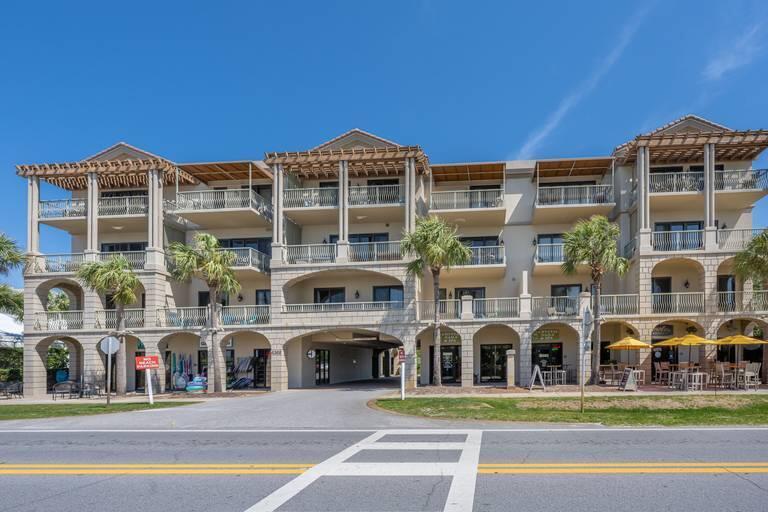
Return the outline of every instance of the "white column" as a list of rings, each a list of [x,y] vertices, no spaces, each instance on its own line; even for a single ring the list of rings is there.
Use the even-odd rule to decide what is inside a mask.
[[[147,175],[148,203],[148,211],[146,268],[151,269],[161,269],[164,264],[163,252],[164,248],[163,223],[163,213],[162,208],[163,194],[162,190],[163,184],[163,178],[162,171],[151,169]]]
[[[406,158],[404,162],[404,189],[405,205],[404,228],[406,231],[410,231],[410,219],[411,213],[410,202],[410,198],[415,192],[411,190],[410,169],[409,158]]]
[[[283,260],[284,240],[283,230],[284,230],[283,210],[284,180],[284,172],[282,164],[275,164],[272,166],[273,178],[273,232],[271,265],[282,264]]]
[[[348,261],[349,248],[348,241],[348,161],[339,161],[338,181],[339,185],[338,192],[338,213],[339,211],[338,224],[337,261],[343,263]]]
[[[649,184],[649,150],[647,146],[641,146],[637,148],[636,167],[636,175],[638,182],[638,213],[640,225],[639,234],[639,245],[640,252],[649,252],[652,248],[651,240],[650,217]]]
[[[99,191],[98,176],[96,172],[90,172],[87,176],[87,197],[86,204],[87,234],[85,255],[85,259],[96,260],[96,255],[99,251],[98,232],[98,209]]]
[[[33,255],[39,254],[39,204],[40,200],[39,193],[39,176],[30,176],[28,179],[28,210],[27,243],[26,245],[27,253]]]
[[[406,180],[408,183],[406,199],[406,209],[408,212],[406,217],[407,223],[405,227],[408,232],[412,232],[415,228],[417,214],[416,213],[416,166],[414,158],[408,158],[406,161]]]
[[[528,271],[524,269],[521,274],[520,293],[519,301],[520,300],[519,314],[521,319],[530,319],[532,316],[532,298],[529,292]]]

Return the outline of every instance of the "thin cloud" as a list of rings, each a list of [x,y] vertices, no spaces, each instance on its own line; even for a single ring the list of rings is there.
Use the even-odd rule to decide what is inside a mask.
[[[557,109],[551,113],[544,124],[529,135],[526,141],[517,153],[517,159],[526,159],[531,158],[542,143],[560,124],[567,114],[579,103],[595,89],[600,82],[620,58],[635,36],[639,27],[647,14],[647,8],[630,17],[630,22],[623,26],[618,40],[613,48],[600,62],[587,79],[582,82],[564,98],[561,101]]]
[[[762,47],[760,37],[761,28],[759,24],[755,24],[741,36],[733,41],[732,45],[724,49],[710,60],[707,64],[703,72],[704,78],[711,81],[716,81],[722,79],[724,75],[739,68],[749,65],[761,51]]]

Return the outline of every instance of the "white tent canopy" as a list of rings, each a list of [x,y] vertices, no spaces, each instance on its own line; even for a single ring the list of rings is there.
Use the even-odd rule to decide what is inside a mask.
[[[13,347],[20,347],[23,343],[23,324],[10,315],[0,313],[0,348]]]

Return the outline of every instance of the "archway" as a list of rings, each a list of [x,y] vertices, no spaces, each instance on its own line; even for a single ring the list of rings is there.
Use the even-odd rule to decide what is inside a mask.
[[[285,304],[337,303],[349,302],[404,302],[404,286],[402,281],[390,275],[378,272],[358,269],[335,269],[321,271],[303,275],[290,280],[283,285],[283,293]]]
[[[708,360],[714,358],[715,353],[714,346],[702,346],[692,348],[682,347],[653,347],[651,359],[653,364],[652,373],[654,377],[657,370],[657,363],[676,365],[681,363],[690,364],[703,364]],[[656,343],[674,337],[681,337],[687,334],[694,334],[706,338],[706,330],[699,323],[686,319],[671,319],[659,323],[652,329],[651,342]]]
[[[288,388],[303,388],[366,381],[396,375],[396,349],[403,344],[399,339],[376,331],[359,329],[334,329],[309,333],[289,340],[283,347],[288,373]]]
[[[440,345],[441,377],[443,385],[461,384],[462,378],[461,350],[462,346],[462,339],[458,332],[445,325],[440,326]],[[421,386],[434,383],[434,331],[433,327],[427,327],[416,336],[417,352],[420,367],[419,372]]]
[[[718,265],[717,272],[717,281],[716,285],[717,295],[717,307],[719,312],[732,312],[750,310],[745,307],[744,296],[744,283],[736,274],[734,268],[734,258],[727,258]],[[746,304],[749,304],[749,299]]]
[[[186,390],[186,382],[197,376],[207,376],[208,360],[208,351],[206,347],[200,345],[199,333],[185,331],[166,335],[158,343],[161,364],[160,373],[164,376],[161,381],[166,391]]]
[[[705,272],[701,263],[695,260],[687,258],[670,258],[662,261],[653,266],[651,280],[652,304],[653,313],[661,314],[680,313],[704,313]]]
[[[563,323],[548,323],[542,325],[532,333],[531,344],[531,366],[532,370],[537,364],[541,369],[550,368],[561,369],[565,371],[565,384],[577,384],[580,378],[581,364],[579,353],[579,333],[572,327]],[[590,367],[588,363],[585,372],[588,380]]]
[[[501,324],[491,324],[483,327],[477,331],[473,337],[473,370],[475,383],[490,385],[507,385],[507,350],[516,350],[514,371],[515,379],[514,385],[520,385],[520,360],[521,356],[520,349],[520,338],[517,332],[509,326]]]
[[[631,337],[638,338],[639,330],[628,322],[620,320],[609,320],[601,323],[601,344],[600,365],[612,364],[631,365],[639,365],[643,356],[647,356],[647,348],[645,351],[633,350],[609,350],[607,346],[626,337]],[[648,342],[650,340],[639,340]]]
[[[740,334],[762,340],[768,340],[768,323],[764,320],[752,317],[742,317],[727,320],[721,323],[718,327],[716,335],[718,339],[734,335]],[[768,349],[763,345],[747,345],[738,347],[720,346],[717,347],[717,361],[734,363],[737,361],[744,361],[762,364],[761,369],[761,375],[768,375],[768,372],[765,367],[768,362]]]
[[[221,359],[224,363],[226,374],[225,384],[227,389],[267,389],[271,387],[272,370],[271,366],[271,345],[269,341],[263,334],[245,330],[229,334],[223,337],[220,342],[220,348],[222,352]]]
[[[35,362],[45,369],[45,390],[49,392],[57,382],[71,381],[81,384],[85,379],[83,349],[82,344],[75,338],[68,336],[56,336],[42,339],[35,348],[39,359]],[[26,373],[34,373],[36,369],[30,369]]]

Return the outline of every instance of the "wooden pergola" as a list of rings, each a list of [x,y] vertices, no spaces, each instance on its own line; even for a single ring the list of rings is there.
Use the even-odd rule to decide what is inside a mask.
[[[179,182],[183,184],[195,184],[199,182],[188,172],[178,169],[174,163],[163,159],[125,159],[123,160],[91,160],[76,162],[17,165],[17,175],[24,177],[36,176],[53,185],[68,190],[84,190],[88,188],[87,179],[89,174],[96,173],[99,187],[107,189],[113,188],[148,187],[148,171],[153,170],[163,171],[163,179],[165,184],[173,184]]]
[[[614,157],[585,157],[583,158],[551,159],[537,160],[535,173],[532,180],[537,181],[541,178],[559,178],[576,177],[597,176],[604,177],[608,172],[613,173],[614,169]]]
[[[620,165],[634,163],[637,157],[637,148],[642,147],[648,147],[651,159],[654,163],[680,163],[702,161],[704,157],[704,144],[713,144],[715,148],[715,160],[720,161],[748,161],[755,160],[762,151],[768,148],[768,130],[748,130],[744,131],[695,132],[683,133],[665,133],[641,135],[616,149],[615,153]]]
[[[434,183],[439,183],[455,181],[472,181],[503,180],[506,167],[505,162],[478,162],[474,163],[464,163],[432,164],[431,169],[432,179]]]
[[[405,161],[410,158],[414,159],[417,173],[426,174],[430,173],[430,167],[428,157],[419,146],[393,146],[386,147],[343,149],[326,149],[297,152],[277,152],[265,153],[264,164],[271,166],[277,164],[282,165],[285,172],[304,179],[313,179],[337,176],[339,171],[339,162],[344,161],[348,162],[349,175],[357,177],[395,176],[405,173]]]

